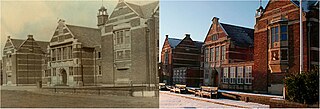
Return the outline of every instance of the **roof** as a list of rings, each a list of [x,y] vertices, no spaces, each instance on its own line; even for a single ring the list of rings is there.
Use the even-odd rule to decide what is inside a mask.
[[[183,39],[170,38],[168,38],[168,41],[171,47],[171,48],[175,48],[182,40]]]
[[[254,33],[254,29],[247,28],[233,25],[228,24],[220,23],[221,25],[228,35],[228,37],[230,37],[233,42],[234,40],[234,44],[241,47],[245,47],[252,46],[253,44]]]
[[[152,16],[154,12],[154,10],[158,7],[159,3],[159,1],[154,1],[156,2],[152,2],[144,5],[139,5],[127,2],[125,2],[126,4],[140,16],[144,18],[147,18]]]
[[[50,43],[51,42],[40,41],[36,41],[36,42],[41,48],[43,52],[46,52],[47,50],[47,48]]]
[[[311,7],[315,5],[320,1],[316,0],[305,0],[303,1],[302,2],[302,7],[304,8],[302,8],[304,12],[309,12]],[[296,6],[300,7],[300,3],[299,0],[291,0],[291,2],[293,2]]]
[[[13,38],[10,39],[15,49],[18,49],[20,46],[25,40],[17,39],[11,39]]]
[[[78,26],[66,24],[67,27],[71,32],[74,36],[75,38],[76,39],[84,45],[82,46],[89,47],[94,47],[98,45],[100,45],[101,35],[100,30],[96,28],[93,28]]]
[[[205,42],[194,41],[195,44],[197,48],[202,48],[202,46],[204,43]]]

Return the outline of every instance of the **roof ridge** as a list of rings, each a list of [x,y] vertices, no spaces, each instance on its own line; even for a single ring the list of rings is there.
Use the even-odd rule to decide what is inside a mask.
[[[234,25],[226,23],[220,23],[220,24],[232,26],[242,28],[255,30],[253,28],[245,27],[237,25]]]
[[[99,28],[90,27],[84,26],[75,25],[69,24],[64,24],[67,26],[71,26],[84,28],[93,29],[99,30]]]

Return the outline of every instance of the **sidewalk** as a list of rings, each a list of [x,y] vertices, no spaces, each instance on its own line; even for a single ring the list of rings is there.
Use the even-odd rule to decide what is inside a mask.
[[[173,95],[187,98],[191,99],[204,101],[214,103],[223,105],[236,107],[241,108],[268,108],[271,106],[262,104],[250,102],[239,101],[226,99],[212,99],[196,97],[194,95],[190,94],[179,94],[166,91],[160,91],[160,93]]]

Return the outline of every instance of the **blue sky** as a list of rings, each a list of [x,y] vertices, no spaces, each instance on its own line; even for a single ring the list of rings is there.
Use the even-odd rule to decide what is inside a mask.
[[[222,1],[213,0],[205,1],[194,1],[190,0],[186,1],[174,1],[164,0],[160,2],[160,48],[160,52],[163,45],[163,42],[167,33],[170,37],[183,39],[185,33],[190,33],[193,40],[199,41],[203,41],[210,27],[212,21],[210,20],[215,16],[220,18],[220,22],[231,24],[252,28],[254,27],[255,19],[254,14],[255,16],[255,11],[259,6],[259,0],[252,0],[246,1],[238,0],[230,1],[232,0]],[[262,4],[263,8],[267,3],[267,1],[263,1]]]

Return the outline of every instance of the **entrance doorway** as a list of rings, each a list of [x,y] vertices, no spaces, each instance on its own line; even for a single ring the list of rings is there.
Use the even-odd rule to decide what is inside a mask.
[[[65,85],[67,84],[67,74],[65,69],[61,69],[60,74],[61,72],[62,80],[62,84]]]

